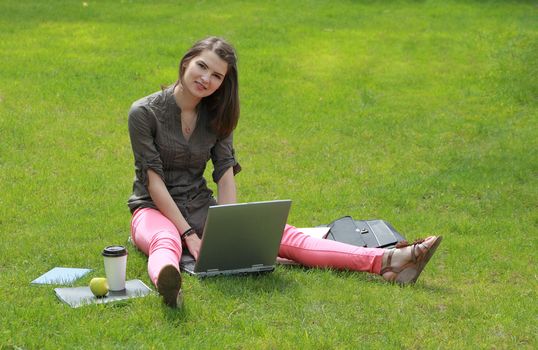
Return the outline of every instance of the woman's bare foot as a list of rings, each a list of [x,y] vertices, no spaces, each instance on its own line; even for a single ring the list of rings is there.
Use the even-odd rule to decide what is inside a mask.
[[[431,236],[423,240],[416,240],[413,244],[393,249],[386,250],[383,259],[381,274],[385,280],[403,285],[413,283],[415,283],[422,271],[441,242],[442,236]]]

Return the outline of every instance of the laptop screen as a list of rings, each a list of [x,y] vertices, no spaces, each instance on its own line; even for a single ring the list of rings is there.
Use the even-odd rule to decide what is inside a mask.
[[[257,202],[210,206],[207,217],[199,257],[196,263],[195,272],[210,271],[218,271],[243,270],[258,266],[274,266],[283,232],[291,206],[291,200],[277,200],[275,201]]]

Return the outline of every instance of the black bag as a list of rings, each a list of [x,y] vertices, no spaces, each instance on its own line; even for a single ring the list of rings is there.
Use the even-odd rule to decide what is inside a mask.
[[[374,248],[390,248],[395,246],[395,244],[406,239],[387,222],[383,220],[355,220],[350,216],[345,216],[334,221],[328,225],[330,229],[326,237],[328,239],[353,245],[358,246]]]

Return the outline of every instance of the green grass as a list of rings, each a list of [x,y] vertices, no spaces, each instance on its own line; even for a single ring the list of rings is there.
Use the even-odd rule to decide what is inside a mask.
[[[537,348],[537,233],[538,174],[537,143],[538,9],[533,1],[184,1],[87,1],[24,1],[3,0],[0,4],[0,185],[0,347],[37,349],[152,348],[328,349],[337,348]],[[86,285],[92,277],[104,275],[100,251],[106,244],[127,243],[130,216],[126,206],[133,175],[132,157],[127,132],[127,112],[131,102],[176,79],[179,57],[196,39],[212,34],[226,37],[238,48],[243,115],[235,136],[236,151],[244,170],[237,178],[240,201],[291,198],[294,202],[289,222],[301,227],[326,223],[346,214],[363,219],[383,217],[410,239],[433,233],[446,237],[416,286],[404,288],[385,284],[376,276],[358,273],[283,267],[264,277],[220,278],[201,281],[185,276],[186,308],[179,312],[165,308],[157,295],[121,303],[72,309],[56,300],[51,286],[32,286],[28,282],[55,266],[89,267],[95,270],[75,285]],[[127,276],[149,283],[144,255],[131,248]]]

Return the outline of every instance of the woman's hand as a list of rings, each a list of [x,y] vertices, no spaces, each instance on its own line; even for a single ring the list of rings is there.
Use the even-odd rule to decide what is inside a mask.
[[[198,259],[201,243],[201,241],[197,234],[191,234],[185,238],[185,242],[190,253],[194,258],[195,260],[199,260]]]

